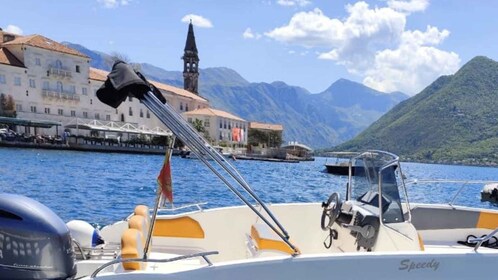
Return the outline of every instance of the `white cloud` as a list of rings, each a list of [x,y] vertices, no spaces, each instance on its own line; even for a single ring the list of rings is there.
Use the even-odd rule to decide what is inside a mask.
[[[262,36],[262,35],[258,33],[254,33],[251,29],[252,28],[247,28],[242,35],[244,39],[255,39],[257,40],[261,38]]]
[[[293,15],[288,24],[263,33],[268,37],[280,42],[301,46],[308,50],[313,49],[319,52],[318,58],[332,60],[337,64],[345,66],[348,71],[363,78],[365,84],[380,90],[389,91],[399,90],[411,94],[417,93],[440,75],[450,74],[457,70],[460,63],[458,54],[436,48],[451,34],[448,30],[440,30],[436,27],[428,26],[425,31],[417,30],[405,30],[407,18],[410,12],[421,11],[427,8],[428,2],[424,0],[400,1],[389,0],[387,7],[376,7],[372,8],[366,3],[362,1],[346,6],[347,16],[342,19],[328,18],[319,8],[306,12],[300,12]]]
[[[303,7],[308,5],[311,4],[311,1],[305,0],[277,0],[277,4],[281,5],[282,6],[299,6]]]
[[[212,28],[213,26],[210,20],[199,15],[191,14],[187,14],[189,15],[186,15],[180,20],[185,23],[190,23],[188,22],[192,21],[192,24],[198,27],[203,28]]]
[[[428,6],[429,4],[429,0],[416,0],[404,1],[394,0],[390,0],[386,3],[391,9],[403,12],[411,13],[420,11],[424,11]]]
[[[7,25],[7,28],[6,26],[5,31],[11,33],[19,35],[23,35],[23,31],[20,27],[13,25]]]
[[[129,4],[132,0],[97,0],[97,2],[104,6],[106,8],[116,8],[120,6],[125,6]]]

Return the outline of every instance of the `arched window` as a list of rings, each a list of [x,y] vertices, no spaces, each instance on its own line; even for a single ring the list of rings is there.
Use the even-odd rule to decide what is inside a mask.
[[[62,69],[62,62],[60,60],[56,60],[55,68],[58,69]]]
[[[63,91],[63,86],[62,82],[58,81],[57,84],[57,91],[58,93],[62,93]]]

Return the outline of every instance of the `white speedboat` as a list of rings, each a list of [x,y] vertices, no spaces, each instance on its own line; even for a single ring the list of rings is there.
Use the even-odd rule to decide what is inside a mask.
[[[270,216],[258,217],[249,207],[243,206],[204,210],[200,209],[180,214],[169,215],[161,212],[157,215],[150,245],[145,259],[143,241],[151,221],[145,206],[139,206],[127,221],[121,221],[103,228],[100,233],[106,243],[90,250],[84,247],[86,259],[77,261],[78,276],[100,279],[323,279],[329,277],[352,279],[460,279],[495,278],[495,272],[491,269],[498,260],[498,253],[495,235],[498,224],[498,211],[449,205],[409,204],[399,161],[395,155],[379,151],[368,151],[351,160],[356,172],[345,187],[345,200],[337,193],[333,193],[326,203],[296,203],[267,205],[268,209],[285,229],[285,233],[275,225],[264,223],[271,220]],[[256,211],[263,211],[263,206],[255,206]],[[107,246],[115,249],[110,255]]]
[[[53,238],[48,249],[41,248],[42,258],[21,262],[14,258],[20,254],[20,242],[16,245],[17,255],[7,250],[6,243],[1,247],[6,258],[0,258],[0,272],[6,261],[11,260],[10,268],[47,272],[34,275],[33,279],[63,279],[70,277],[85,279],[204,279],[229,280],[270,279],[274,280],[305,279],[313,280],[334,279],[496,279],[494,266],[498,261],[497,239],[498,211],[448,205],[410,204],[399,159],[395,155],[381,151],[368,151],[350,159],[350,166],[354,167],[354,177],[350,173],[343,193],[323,194],[326,202],[306,203],[264,204],[240,175],[220,154],[206,144],[187,123],[166,104],[162,104],[150,92],[137,96],[187,145],[199,155],[199,159],[223,181],[230,190],[247,205],[204,210],[200,208],[178,214],[158,209],[159,198],[151,212],[144,204],[137,206],[128,218],[102,228],[99,238],[94,229],[81,221],[68,222],[77,260],[71,265],[73,253],[66,241],[68,236],[59,222],[52,230],[57,238]],[[11,217],[18,225],[29,220],[23,216],[37,215],[38,211],[19,211],[13,205],[9,209],[0,209],[2,215]],[[50,269],[57,270],[46,258],[59,255],[58,263],[66,264],[53,278],[45,277]],[[3,231],[0,239],[20,235]],[[47,213],[44,218],[47,222],[56,219]],[[28,240],[35,240],[32,233]],[[30,244],[30,251],[36,247]]]

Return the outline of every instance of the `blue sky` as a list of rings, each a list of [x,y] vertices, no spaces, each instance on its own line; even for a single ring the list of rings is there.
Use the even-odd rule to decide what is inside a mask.
[[[234,69],[250,82],[284,81],[288,84],[303,87],[314,93],[323,91],[339,78],[346,78],[386,92],[399,91],[414,95],[441,75],[452,74],[474,56],[483,55],[498,61],[498,22],[496,14],[498,1],[430,0],[393,0],[371,1],[313,0],[149,0],[14,1],[0,0],[3,12],[0,18],[0,28],[23,35],[40,34],[57,41],[67,41],[80,44],[90,49],[109,53],[116,52],[127,55],[132,62],[145,62],[170,70],[181,70],[183,52],[189,20],[193,20],[201,68],[224,66]]]

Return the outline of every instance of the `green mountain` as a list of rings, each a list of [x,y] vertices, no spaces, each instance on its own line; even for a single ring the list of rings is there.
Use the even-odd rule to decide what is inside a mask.
[[[426,161],[472,164],[481,164],[498,163],[498,62],[482,56],[473,59],[463,66],[458,72],[451,76],[442,76],[417,95],[400,103],[353,139],[334,148],[334,150],[363,150],[368,148],[383,149],[396,153],[406,159]]]
[[[233,70],[225,67],[210,68],[200,69],[199,93],[210,101],[211,106],[237,115],[246,120],[282,124],[284,128],[283,140],[288,141],[298,141],[314,148],[320,148],[331,147],[352,138],[381,116],[399,102],[408,97],[401,93],[388,94],[376,91],[361,84],[343,79],[338,80],[322,93],[314,94],[302,88],[288,85],[282,82],[264,83],[250,83]],[[183,74],[178,71],[168,71],[150,64],[143,63],[136,64],[147,78],[179,87],[183,87]],[[65,42],[65,44],[91,57],[91,66],[109,71],[112,65],[112,56],[103,53],[90,50],[80,45]]]

